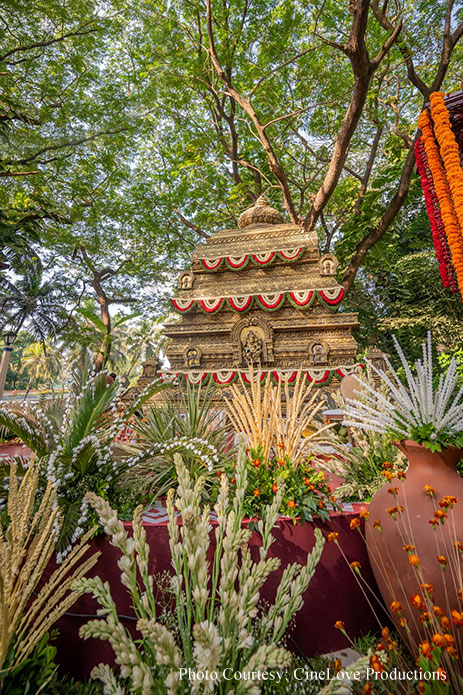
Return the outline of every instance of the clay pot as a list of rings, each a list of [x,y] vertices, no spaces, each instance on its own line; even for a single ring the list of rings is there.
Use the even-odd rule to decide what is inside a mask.
[[[463,542],[463,478],[456,472],[456,464],[463,455],[463,451],[456,448],[448,448],[439,453],[429,451],[425,446],[407,440],[396,442],[396,446],[408,457],[409,465],[404,482],[396,478],[384,485],[372,499],[369,510],[370,514],[366,526],[366,540],[369,557],[376,580],[384,601],[388,610],[393,601],[399,601],[402,607],[400,615],[392,612],[392,617],[398,629],[409,644],[423,641],[426,637],[425,629],[419,620],[420,610],[411,606],[410,597],[420,593],[420,582],[431,583],[434,589],[434,605],[439,606],[449,618],[451,609],[463,610],[457,593],[463,570],[463,560],[455,545],[456,540]],[[443,525],[439,523],[435,531],[429,522],[442,499],[449,494],[459,499],[453,510],[447,509],[448,517]],[[402,548],[408,544],[415,546],[414,553],[419,557],[419,568],[414,568],[410,562],[410,554]],[[404,508],[404,512],[395,515],[396,519],[386,510],[400,505]],[[437,559],[438,554],[444,556],[448,561],[445,572]],[[400,625],[400,616],[405,617],[410,628],[410,633]],[[435,497],[429,496],[425,491],[426,484],[435,488]],[[374,526],[376,521],[380,521],[381,533]],[[396,496],[387,491],[398,487]]]

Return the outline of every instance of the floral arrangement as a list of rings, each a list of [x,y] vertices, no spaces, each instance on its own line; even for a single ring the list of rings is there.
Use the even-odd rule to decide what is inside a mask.
[[[286,668],[292,659],[284,644],[284,636],[290,621],[303,604],[303,598],[323,551],[324,540],[320,531],[315,529],[315,545],[304,566],[296,563],[287,566],[283,572],[274,603],[260,613],[259,601],[261,588],[269,576],[278,568],[280,561],[269,553],[273,540],[272,529],[277,520],[283,492],[278,493],[257,526],[262,540],[258,561],[252,561],[249,544],[252,531],[243,525],[247,469],[242,455],[238,460],[233,499],[230,494],[227,476],[222,476],[220,493],[214,508],[217,518],[214,549],[211,544],[210,508],[201,509],[202,478],[194,484],[178,455],[176,459],[178,484],[176,495],[172,489],[167,499],[169,541],[174,573],[167,590],[175,611],[159,610],[158,589],[149,570],[149,549],[142,523],[142,507],[135,511],[133,525],[133,536],[129,536],[116,513],[105,500],[89,492],[87,499],[98,514],[111,543],[122,554],[118,562],[121,582],[129,593],[137,618],[138,638],[134,638],[121,622],[107,582],[98,577],[76,581],[74,589],[92,594],[100,604],[99,618],[81,627],[81,637],[107,640],[114,651],[116,662],[120,668],[120,676],[107,664],[100,664],[92,672],[92,677],[103,681],[106,693],[129,693],[171,695],[181,692],[219,692],[223,695],[253,693],[257,695],[262,691],[256,683],[211,680],[192,684],[182,682],[180,668],[219,674],[232,665],[235,670],[245,671]]]
[[[292,518],[295,524],[298,518],[302,523],[313,521],[315,515],[325,521],[329,519],[330,510],[341,508],[331,490],[324,471],[315,469],[312,463],[312,456],[308,457],[295,468],[290,457],[282,453],[279,457],[275,456],[270,460],[265,459],[262,448],[258,446],[258,450],[246,450],[247,457],[246,461],[248,482],[244,499],[244,507],[246,515],[251,518],[261,516],[264,509],[275,500],[283,481],[284,489],[279,510],[280,515]],[[236,482],[232,471],[230,475],[232,485]]]
[[[458,291],[448,243],[445,233],[445,229],[434,184],[425,149],[423,138],[419,138],[415,145],[415,153],[418,171],[419,171],[428,215],[430,221],[433,241],[439,266],[439,270],[442,282],[444,287],[449,287],[453,293]]]
[[[395,440],[410,439],[423,444],[432,451],[441,451],[443,447],[463,447],[463,388],[459,388],[459,378],[456,359],[451,359],[446,375],[440,373],[436,389],[433,368],[431,334],[428,332],[427,342],[422,345],[423,359],[415,361],[415,375],[394,335],[393,339],[406,377],[406,386],[388,360],[386,372],[369,363],[370,368],[375,372],[388,390],[388,394],[384,395],[375,387],[359,378],[359,400],[348,400],[345,412],[347,418],[343,424],[365,430],[371,430],[388,435]]]
[[[87,530],[94,525],[95,518],[85,498],[86,491],[91,490],[109,499],[120,508],[122,512],[133,511],[140,499],[134,499],[134,491],[126,488],[121,489],[121,475],[134,463],[126,452],[125,457],[116,455],[114,440],[123,425],[144,402],[156,392],[165,389],[166,385],[153,382],[129,405],[121,410],[119,398],[121,388],[117,381],[108,385],[105,372],[95,373],[92,358],[87,356],[83,365],[77,362],[72,365],[66,392],[42,403],[27,405],[16,403],[0,404],[0,425],[17,435],[32,451],[40,463],[41,477],[38,494],[39,499],[45,492],[49,482],[56,486],[58,503],[61,509],[62,520],[57,548],[59,563],[70,551],[73,543]],[[0,470],[0,490],[8,486],[8,469],[4,466]]]
[[[463,238],[462,234],[463,222],[463,173],[459,159],[459,148],[452,131],[449,116],[442,93],[437,92],[430,95],[431,115],[425,109],[420,115],[418,122],[419,127],[422,132],[422,140],[434,190],[439,204],[440,214],[451,255],[452,262],[460,292],[463,297]],[[426,177],[429,191],[430,179]],[[430,215],[431,225],[435,216]],[[424,187],[425,197],[427,194],[425,183]]]

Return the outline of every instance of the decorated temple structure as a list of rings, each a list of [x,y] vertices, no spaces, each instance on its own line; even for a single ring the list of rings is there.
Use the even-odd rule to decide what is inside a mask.
[[[179,321],[165,326],[165,333],[169,339],[166,352],[171,368],[160,373],[164,379],[178,377],[191,383],[210,382],[224,386],[234,381],[240,372],[245,381],[249,380],[249,366],[258,367],[264,375],[269,371],[275,380],[294,380],[298,369],[303,369],[307,379],[317,385],[336,387],[344,376],[355,371],[356,342],[351,331],[358,327],[357,314],[338,312],[345,290],[336,280],[337,260],[332,254],[319,255],[317,232],[306,232],[301,225],[285,223],[281,214],[261,198],[240,216],[237,229],[228,229],[217,233],[195,248],[191,258],[191,267],[179,275],[177,291],[172,300],[173,307],[179,314]],[[154,362],[147,361],[138,387],[144,387],[153,377],[157,368]]]

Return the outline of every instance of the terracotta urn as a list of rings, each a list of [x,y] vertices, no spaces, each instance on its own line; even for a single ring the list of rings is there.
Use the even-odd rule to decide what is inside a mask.
[[[463,545],[463,478],[456,472],[456,464],[463,455],[463,450],[455,448],[445,449],[441,452],[432,452],[424,446],[408,440],[395,443],[408,459],[409,466],[403,481],[395,478],[383,486],[372,499],[369,510],[369,518],[366,524],[366,543],[371,564],[380,592],[396,626],[409,644],[421,642],[427,638],[425,628],[420,620],[421,610],[410,602],[411,597],[419,595],[428,601],[427,607],[438,606],[449,619],[452,608],[462,612],[463,604],[457,593],[462,589],[463,557],[454,543],[460,541]],[[433,588],[433,602],[420,591],[420,584],[429,583]],[[438,504],[447,496],[454,496],[458,500],[452,509]],[[403,618],[407,621],[410,632],[403,625]],[[429,523],[433,518],[438,523]],[[448,515],[442,517],[441,512]]]

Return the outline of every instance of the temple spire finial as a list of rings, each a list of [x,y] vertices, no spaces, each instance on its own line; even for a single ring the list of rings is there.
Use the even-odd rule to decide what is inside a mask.
[[[281,213],[277,210],[269,205],[264,196],[262,195],[257,199],[255,203],[241,214],[238,220],[238,226],[241,230],[254,224],[284,224],[285,221]]]

